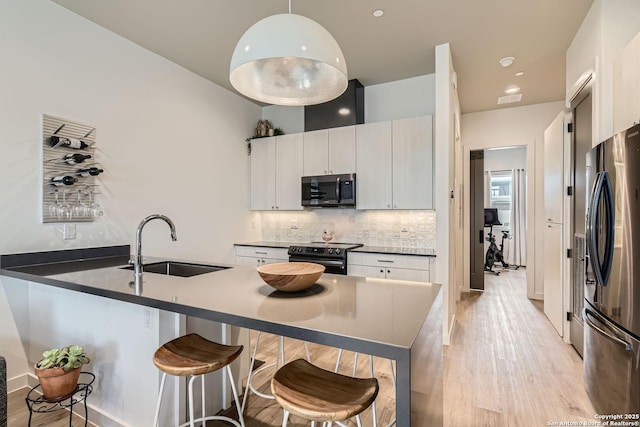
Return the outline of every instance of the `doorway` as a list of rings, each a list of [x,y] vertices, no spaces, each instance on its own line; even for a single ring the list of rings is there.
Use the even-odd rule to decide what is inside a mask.
[[[526,204],[527,195],[526,190],[527,146],[513,146],[470,151],[470,207],[469,211],[470,231],[470,290],[484,290],[484,278],[487,273],[498,276],[504,272],[526,266],[526,223],[527,219]],[[487,254],[491,238],[495,239],[495,244],[500,251],[503,259],[494,256],[492,260]],[[497,220],[491,228],[485,222],[485,209],[490,209],[497,214]]]

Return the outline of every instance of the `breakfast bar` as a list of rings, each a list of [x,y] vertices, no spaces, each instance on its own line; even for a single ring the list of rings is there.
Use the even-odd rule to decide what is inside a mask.
[[[222,265],[220,270],[188,277],[145,272],[141,289],[137,292],[132,285],[133,273],[120,258],[108,257],[97,260],[31,265],[22,265],[14,259],[3,257],[0,275],[187,315],[240,327],[247,328],[395,360],[397,369],[396,412],[398,426],[441,426],[443,413],[442,390],[442,305],[441,284],[387,280],[329,274],[324,274],[311,288],[293,293],[286,293],[274,289],[263,282],[253,267]],[[145,259],[146,263],[163,260]]]

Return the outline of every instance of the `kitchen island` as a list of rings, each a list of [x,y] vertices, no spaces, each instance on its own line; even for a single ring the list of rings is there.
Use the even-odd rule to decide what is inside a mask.
[[[289,294],[274,290],[262,281],[253,267],[237,266],[191,277],[179,277],[145,272],[142,289],[137,293],[131,285],[134,273],[114,259],[106,260],[104,268],[96,261],[88,270],[67,261],[66,268],[54,265],[25,266],[1,264],[0,275],[172,312],[368,354],[395,360],[397,369],[396,409],[398,426],[442,426],[442,300],[441,285],[325,274],[307,291]]]

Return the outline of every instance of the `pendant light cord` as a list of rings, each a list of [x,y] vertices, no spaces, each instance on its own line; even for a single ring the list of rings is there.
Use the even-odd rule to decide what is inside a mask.
[[[289,14],[291,14],[291,0],[289,0]]]

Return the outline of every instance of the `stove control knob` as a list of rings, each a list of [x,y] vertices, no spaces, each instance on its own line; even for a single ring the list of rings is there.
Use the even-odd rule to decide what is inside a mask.
[[[334,252],[332,248],[329,248],[328,251],[329,254],[333,254],[333,252]]]
[[[341,251],[341,249],[337,248],[335,250],[336,255],[340,255]]]
[[[298,249],[298,252],[302,252],[303,250],[303,248],[302,247],[298,247],[297,251]]]

